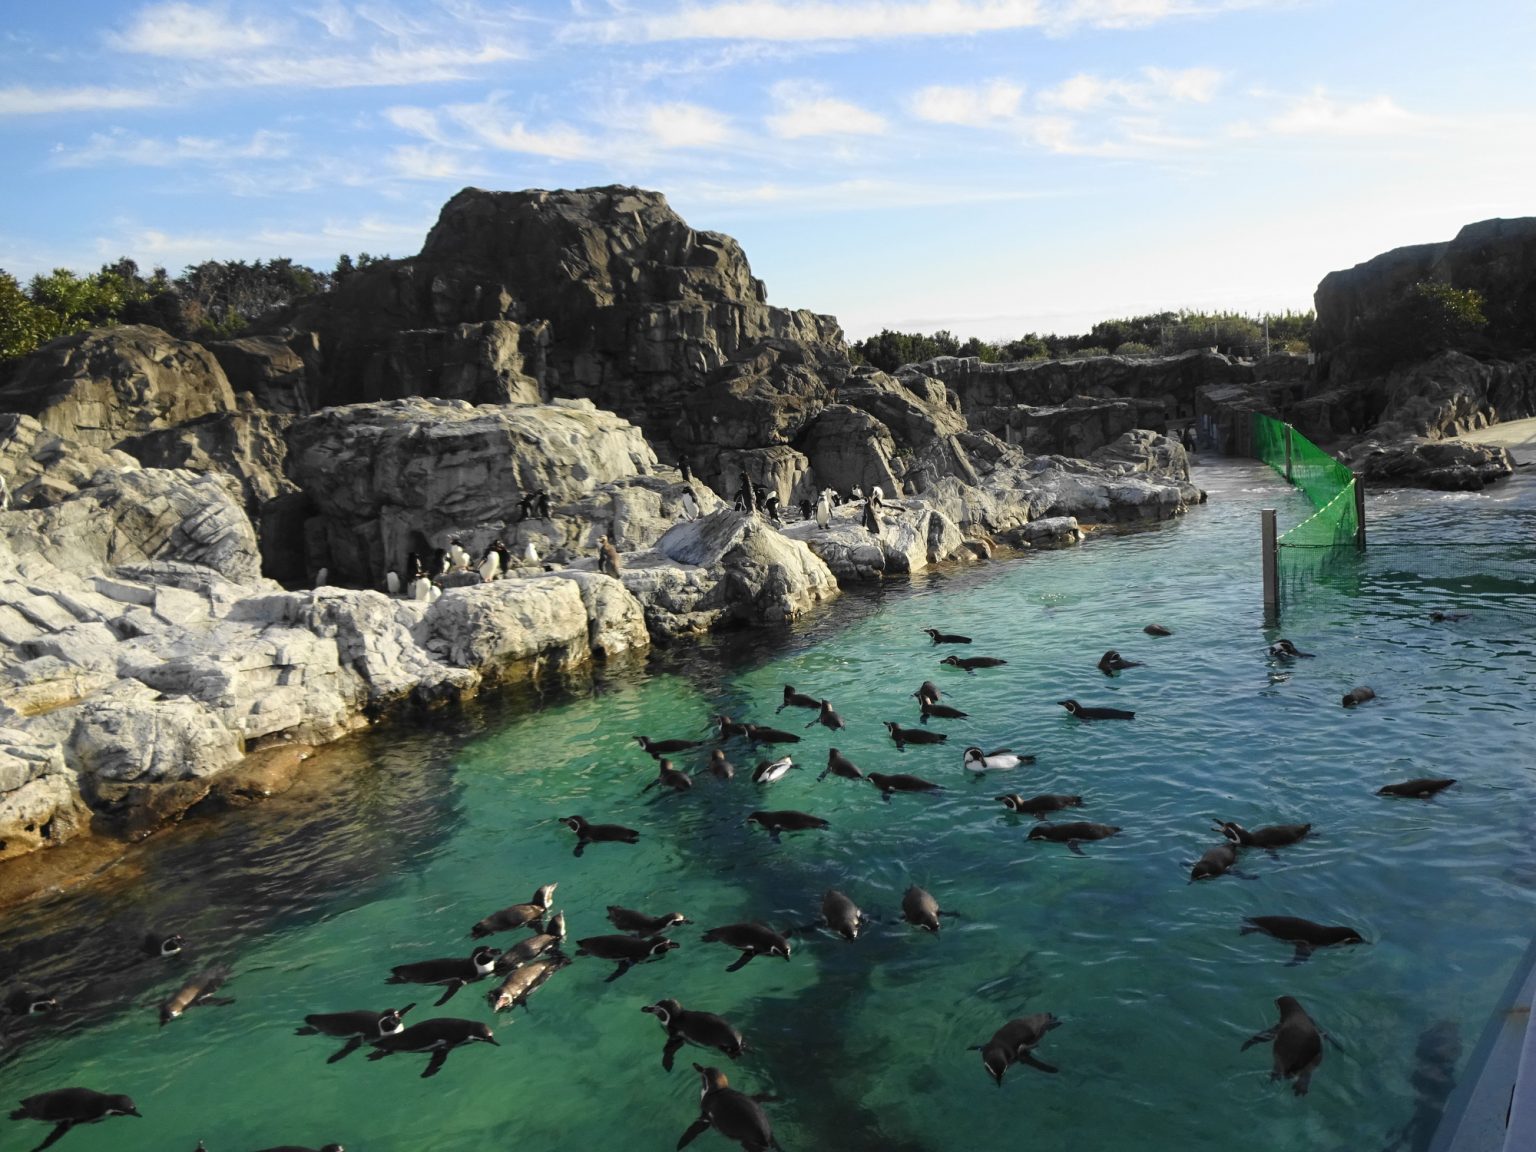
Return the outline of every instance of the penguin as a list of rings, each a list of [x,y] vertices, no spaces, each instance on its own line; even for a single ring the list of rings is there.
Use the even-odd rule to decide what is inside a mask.
[[[931,681],[925,680],[912,695],[918,699],[920,703],[937,704],[942,698],[939,688]]]
[[[181,933],[162,934],[151,932],[144,937],[139,951],[146,957],[164,957],[180,953],[185,945],[185,939]]]
[[[443,596],[443,589],[435,584],[428,588],[427,603],[435,603]]]
[[[373,1051],[369,1053],[368,1060],[375,1061],[397,1053],[413,1053],[430,1052],[431,1056],[422,1074],[421,1078],[431,1078],[440,1071],[451,1051],[460,1046],[475,1042],[483,1042],[499,1046],[490,1028],[482,1022],[456,1018],[433,1018],[372,1041]]]
[[[619,842],[630,844],[637,844],[640,834],[637,830],[614,824],[591,824],[578,814],[572,816],[559,818],[559,822],[577,833],[578,841],[573,854],[578,857],[582,856],[588,843]]]
[[[691,484],[693,477],[690,458],[687,453],[680,453],[677,462],[677,466],[681,476],[682,481],[686,484]]]
[[[391,570],[386,573],[385,581],[387,594],[392,597],[400,595],[401,583],[400,578],[396,571]]]
[[[411,600],[419,602],[425,602],[430,600],[430,593],[433,586],[430,580],[425,576],[420,576],[413,580],[409,586],[409,593]]]
[[[1085,706],[1072,699],[1056,701],[1060,706],[1065,707],[1069,714],[1081,720],[1133,720],[1135,716],[1134,711],[1105,707]]]
[[[799,509],[802,521],[809,521],[813,518],[814,512],[814,507],[812,503],[809,499],[802,499],[799,503]]]
[[[1047,1032],[1059,1026],[1061,1021],[1050,1013],[1038,1013],[1028,1016],[1011,1020],[996,1031],[986,1044],[972,1046],[970,1050],[981,1052],[983,1065],[1001,1089],[1006,1069],[1015,1062],[1026,1064],[1043,1072],[1054,1074],[1058,1072],[1057,1068],[1036,1058],[1032,1051],[1043,1039]]]
[[[801,737],[796,734],[770,727],[747,723],[745,727],[745,734],[749,741],[755,744],[765,743],[772,744],[801,742]]]
[[[1160,624],[1154,623],[1146,626],[1143,630],[1146,635],[1157,637],[1164,637],[1173,635],[1172,630]]]
[[[754,770],[752,776],[754,783],[763,784],[776,782],[784,778],[790,770],[798,767],[789,756],[784,756],[772,761],[761,761]]]
[[[570,957],[558,952],[532,961],[515,969],[495,988],[490,991],[487,998],[492,1010],[496,1013],[516,1005],[527,1011],[527,998],[557,972],[572,962]]]
[[[1280,1012],[1280,1019],[1276,1024],[1246,1040],[1239,1051],[1265,1041],[1273,1040],[1273,1066],[1270,1079],[1294,1079],[1293,1093],[1303,1097],[1308,1091],[1312,1074],[1322,1061],[1324,1035],[1300,1003],[1292,996],[1287,995],[1276,998],[1275,1003]]]
[[[678,1001],[668,998],[641,1007],[641,1011],[655,1016],[667,1035],[662,1057],[662,1067],[668,1072],[672,1071],[675,1054],[687,1043],[719,1050],[730,1059],[737,1060],[748,1047],[741,1032],[720,1016],[708,1012],[684,1009]]]
[[[577,956],[587,956],[617,962],[617,968],[604,982],[611,982],[617,979],[635,964],[656,960],[680,946],[678,942],[662,936],[640,937],[629,935],[607,935],[585,938],[578,941]]]
[[[870,771],[865,777],[881,791],[883,800],[889,801],[894,792],[927,792],[942,790],[942,786],[913,775],[905,774],[885,774]]]
[[[780,515],[780,503],[778,495],[771,491],[764,500],[763,507],[769,518],[773,523],[782,525],[783,522]]]
[[[318,589],[327,585],[329,575],[328,568],[322,566],[316,573],[314,580],[313,587]]]
[[[698,519],[700,515],[700,508],[691,490],[683,492],[681,499],[682,510],[685,520],[692,521]]]
[[[523,927],[533,927],[537,931],[543,932],[543,922],[551,907],[551,897],[558,886],[558,882],[542,885],[527,902],[506,907],[483,918],[473,926],[469,933],[472,938],[479,939],[486,936]]]
[[[1373,699],[1377,696],[1374,690],[1367,686],[1358,686],[1343,695],[1342,700],[1343,707],[1350,708]]]
[[[899,751],[903,751],[906,743],[921,744],[934,744],[941,743],[947,740],[947,734],[939,733],[924,729],[901,728],[896,722],[884,722],[891,737],[895,742]]]
[[[546,932],[526,938],[505,951],[496,958],[495,973],[501,974],[528,963],[553,950],[558,950],[566,935],[566,923],[564,913],[558,912],[550,919]]]
[[[1012,813],[1033,815],[1037,820],[1043,820],[1046,814],[1072,807],[1081,807],[1083,803],[1082,797],[1078,795],[1054,794],[1043,794],[1027,799],[1017,794],[1009,794],[993,798],[1006,806]]]
[[[159,1009],[160,1023],[162,1027],[195,1005],[221,1006],[233,1003],[233,998],[222,998],[212,996],[231,975],[231,969],[226,965],[213,965],[189,979],[174,993],[161,1004]]]
[[[470,563],[470,557],[468,553],[463,547],[459,538],[455,536],[450,542],[448,549],[448,557],[451,568],[457,570],[467,570]]]
[[[1028,836],[1030,840],[1047,840],[1066,844],[1073,853],[1080,856],[1085,856],[1080,847],[1080,841],[1104,839],[1119,833],[1122,829],[1116,826],[1092,822],[1070,822],[1066,823],[1040,823],[1031,828]]]
[[[121,1094],[107,1094],[81,1087],[69,1087],[37,1093],[21,1100],[20,1105],[9,1113],[11,1120],[32,1119],[54,1124],[54,1129],[32,1152],[41,1152],[59,1140],[75,1125],[96,1123],[113,1116],[142,1117],[131,1097]]]
[[[725,714],[714,716],[714,720],[718,726],[718,739],[722,742],[736,736],[747,736],[747,723],[737,721]]]
[[[670,755],[702,746],[703,741],[694,741],[679,739],[671,739],[659,741],[653,741],[644,736],[637,735],[632,737],[646,753],[658,760]]]
[[[937,933],[941,930],[940,918],[953,913],[942,910],[933,896],[922,888],[914,884],[907,889],[903,896],[901,905],[904,918],[908,923],[930,932]]]
[[[732,779],[735,771],[734,766],[726,757],[723,749],[716,749],[712,750],[708,768],[711,774],[716,778],[728,781]]]
[[[536,496],[536,501],[537,517],[547,521],[552,519],[551,514],[551,506],[549,494],[545,491],[540,489]]]
[[[607,918],[613,926],[622,932],[644,936],[654,936],[662,934],[672,927],[694,923],[681,912],[671,912],[656,916],[650,916],[641,912],[616,905],[607,905],[606,910]]]
[[[783,689],[783,701],[775,711],[780,712],[786,707],[797,707],[817,710],[821,709],[821,701],[814,697],[796,691],[792,685],[784,684]]]
[[[1224,842],[1205,851],[1191,869],[1191,882],[1218,877],[1231,870],[1237,859],[1237,844],[1230,842]]]
[[[1435,609],[1428,614],[1428,619],[1432,622],[1459,622],[1468,618],[1470,614],[1463,612],[1449,612]]]
[[[926,725],[928,720],[933,717],[944,719],[963,719],[968,718],[968,713],[948,705],[923,700],[920,704],[920,723]]]
[[[541,560],[533,539],[529,539],[525,544],[523,552],[523,557],[524,561],[530,564],[537,564]]]
[[[883,507],[884,497],[883,489],[878,485],[873,486],[868,500],[877,508]]]
[[[488,583],[496,580],[501,575],[501,557],[496,551],[488,551],[478,568],[482,582]]]
[[[998,749],[984,754],[979,747],[972,746],[965,749],[963,755],[963,767],[974,773],[979,773],[1012,769],[1021,765],[1033,764],[1035,759],[1034,755],[1020,755],[1007,748]]]
[[[1269,850],[1297,843],[1306,837],[1312,828],[1311,824],[1294,824],[1263,827],[1251,831],[1234,822],[1218,821],[1215,829],[1220,831],[1230,840],[1243,847],[1255,847]]]
[[[798,810],[758,810],[749,814],[747,820],[758,824],[770,832],[771,840],[779,843],[781,831],[821,830],[829,827],[829,821]]]
[[[878,536],[881,532],[882,526],[873,501],[865,501],[861,516],[861,525],[870,534]]]
[[[1129,668],[1143,666],[1141,662],[1130,661],[1124,658],[1115,650],[1111,649],[1104,653],[1097,665],[1100,671],[1107,675],[1112,675],[1116,672]]]
[[[822,920],[827,928],[850,942],[856,940],[863,925],[867,918],[852,899],[838,889],[830,888],[825,892],[821,905]]]
[[[442,548],[435,548],[433,552],[433,558],[429,566],[427,574],[434,577],[438,577],[447,574],[450,570],[451,565],[447,551]]]
[[[646,784],[642,792],[648,791],[652,788],[660,785],[670,789],[675,792],[684,792],[690,790],[693,784],[692,778],[686,773],[675,769],[670,760],[664,758],[658,761],[658,776]]]
[[[828,755],[827,766],[818,778],[818,782],[824,779],[829,774],[848,779],[863,779],[863,773],[852,761],[843,756],[837,748],[830,748]]]
[[[940,661],[941,664],[959,668],[972,675],[975,669],[999,666],[1007,664],[1006,659],[982,656],[966,658],[954,656],[950,656]]]
[[[851,490],[850,494],[853,501],[863,500],[865,496],[861,485],[856,484]]]
[[[498,950],[483,945],[476,948],[468,958],[452,958],[436,959],[395,966],[391,970],[391,975],[386,984],[416,984],[444,986],[445,990],[433,1007],[440,1007],[453,997],[464,985],[483,979],[494,971]]]
[[[1430,799],[1443,790],[1457,783],[1455,778],[1418,778],[1400,783],[1386,785],[1377,790],[1377,795],[1426,799]]]
[[[522,496],[519,503],[517,522],[525,520],[533,516],[536,503],[536,494],[530,491]]]
[[[956,634],[945,633],[933,628],[926,628],[921,630],[929,636],[933,644],[972,644],[972,638]]]
[[[510,574],[514,563],[512,553],[503,540],[497,539],[493,544],[490,551],[497,556],[499,563],[499,574],[504,577]]]
[[[336,1063],[367,1042],[401,1031],[404,1026],[401,1018],[416,1006],[412,1003],[400,1009],[391,1009],[379,1012],[365,1010],[305,1015],[305,1026],[296,1030],[295,1036],[321,1035],[346,1039],[347,1043],[327,1059],[328,1064]]]
[[[425,568],[418,552],[412,551],[408,553],[406,565],[406,576],[408,583],[426,574]]]
[[[1316,654],[1300,651],[1290,639],[1280,638],[1270,645],[1268,651],[1271,657],[1279,659],[1313,658]]]
[[[745,922],[725,925],[707,930],[701,937],[702,942],[720,942],[743,953],[726,971],[733,972],[741,969],[754,958],[760,956],[776,956],[788,961],[791,957],[791,944],[786,937],[760,922]]]
[[[622,567],[619,553],[607,536],[603,535],[599,539],[598,543],[599,553],[598,568],[600,572],[616,579],[619,578]]]
[[[819,705],[820,710],[817,718],[805,726],[807,729],[819,723],[830,730],[836,731],[845,728],[845,723],[833,708],[828,700],[822,699]]]
[[[712,1127],[725,1138],[740,1145],[744,1152],[767,1152],[781,1148],[773,1135],[770,1122],[756,1099],[729,1087],[727,1077],[719,1069],[694,1063],[694,1068],[701,1074],[702,1084],[699,1118],[680,1137],[676,1147],[679,1151],[705,1131]]]
[[[750,513],[757,513],[757,492],[752,480],[744,469],[739,474],[738,500],[741,510]]]
[[[51,995],[22,988],[14,991],[7,996],[3,1003],[4,1011],[8,1014],[22,1017],[45,1014],[60,1009],[59,1001]]]
[[[1344,944],[1357,944],[1366,942],[1357,930],[1344,926],[1326,926],[1301,918],[1286,916],[1256,916],[1245,917],[1239,934],[1262,933],[1294,944],[1294,956],[1287,966],[1298,964],[1308,959],[1315,948]]]
[[[822,490],[815,507],[815,521],[819,529],[825,529],[830,525],[831,511],[831,505],[827,490]]]

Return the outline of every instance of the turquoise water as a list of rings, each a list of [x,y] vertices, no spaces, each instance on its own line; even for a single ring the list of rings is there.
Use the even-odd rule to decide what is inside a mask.
[[[1486,497],[1407,493],[1371,498],[1371,551],[1288,598],[1282,632],[1317,657],[1283,668],[1268,660],[1257,578],[1258,507],[1279,506],[1283,528],[1306,508],[1261,467],[1221,463],[1196,472],[1212,501],[1176,523],[1021,560],[931,574],[908,585],[846,596],[794,630],[731,636],[410,730],[396,727],[347,748],[347,763],[260,807],[192,823],[148,846],[100,883],[9,916],[0,936],[9,971],[54,988],[69,1005],[58,1017],[9,1024],[0,1079],[7,1100],[71,1083],[134,1095],[143,1116],[72,1130],[60,1148],[224,1152],[335,1140],[354,1150],[671,1147],[698,1112],[693,1060],[725,1065],[734,1086],[779,1097],[766,1107],[784,1149],[1298,1149],[1386,1149],[1415,1113],[1416,1044],[1426,1032],[1463,1063],[1532,933],[1536,870],[1530,819],[1536,739],[1525,705],[1536,682],[1536,567],[1530,550],[1466,545],[1536,538],[1536,493],[1524,477]],[[605,904],[688,913],[679,949],[608,984],[612,964],[582,958],[532,995],[531,1010],[491,1016],[482,981],[434,1011],[435,989],[384,985],[392,965],[469,952],[468,926],[554,880],[574,938],[606,933]],[[641,793],[655,768],[629,737],[701,736],[719,711],[770,724],[784,684],[831,699],[849,726],[835,736],[790,708],[776,722],[803,735],[793,754],[805,769],[764,788],[749,782],[757,756],[733,742],[734,782],[702,778],[686,796]],[[414,1021],[445,1014],[491,1021],[503,1046],[459,1049],[430,1081],[420,1055],[324,1063],[337,1042],[292,1034],[307,1012],[397,1006],[415,1000]],[[736,952],[698,939],[707,926],[758,917],[781,927],[811,922],[829,885],[880,918],[853,944],[813,930],[796,937],[792,961],[760,959],[727,974]],[[1305,1100],[1268,1080],[1269,1048],[1238,1046],[1273,1021],[1278,995],[1294,994],[1343,1048],[1328,1051]],[[1217,840],[1211,821],[1314,823],[1314,837],[1275,856],[1249,852],[1238,876],[1189,885],[1188,865]],[[1073,855],[1062,845],[1026,840],[1032,821],[1008,815],[991,797],[1010,792],[1081,792],[1086,805],[1068,817],[1119,824],[1125,831]],[[661,1028],[639,1007],[666,996],[728,1017],[752,1047],[738,1064],[691,1047],[664,1073]],[[1015,1065],[999,1090],[970,1050],[1011,1017],[1040,1010],[1062,1018],[1038,1050],[1058,1076]],[[1369,942],[1288,967],[1289,945],[1237,932],[1244,915],[1285,914],[1358,927]],[[895,752],[881,721],[918,722],[913,690],[927,678],[971,718],[932,724],[950,743]],[[162,1030],[154,1006],[200,964],[230,962],[232,1006],[195,1008]],[[817,776],[832,745],[867,770],[917,772],[946,790],[882,801],[870,785]],[[963,631],[1008,665],[969,676],[938,665],[922,627]],[[578,860],[558,818],[573,812],[642,829],[638,846],[595,844]],[[900,894],[914,881],[958,913],[935,938],[900,922]],[[966,744],[1033,752],[1037,764],[974,783],[959,764]],[[770,838],[743,820],[755,808],[801,808],[831,820],[830,830]],[[185,931],[195,957],[133,964],[133,943],[149,926]],[[1375,797],[1379,785],[1420,775],[1456,775],[1463,783],[1432,803]],[[1079,723],[1053,702],[1065,697],[1137,710],[1133,723]],[[33,1122],[0,1124],[0,1148],[31,1148],[48,1129]],[[1146,664],[1107,680],[1094,665],[1108,647]],[[1348,712],[1338,699],[1360,683],[1380,698]],[[1458,623],[1430,623],[1435,608],[1470,612]],[[1154,620],[1175,630],[1155,640],[1140,630]],[[710,1132],[695,1147],[729,1146]]]

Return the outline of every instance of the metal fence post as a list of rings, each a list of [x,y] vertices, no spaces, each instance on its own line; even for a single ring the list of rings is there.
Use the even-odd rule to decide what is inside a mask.
[[[1364,492],[1363,477],[1360,472],[1354,472],[1354,497],[1357,522],[1356,541],[1358,548],[1365,549],[1366,543],[1365,496]]]
[[[1288,483],[1294,483],[1292,465],[1292,426],[1287,422],[1284,426],[1285,467],[1284,475]]]
[[[1279,621],[1280,603],[1278,580],[1276,510],[1271,508],[1261,509],[1261,545],[1265,623],[1267,627],[1277,626]]]

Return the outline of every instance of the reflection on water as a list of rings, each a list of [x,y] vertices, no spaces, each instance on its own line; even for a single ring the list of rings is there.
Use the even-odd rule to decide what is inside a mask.
[[[1533,564],[1478,577],[1473,563],[1401,546],[1412,540],[1516,539],[1536,504],[1513,484],[1490,503],[1396,494],[1373,511],[1371,551],[1287,602],[1284,633],[1318,656],[1286,668],[1267,657],[1257,578],[1257,508],[1301,506],[1263,469],[1221,464],[1199,473],[1213,500],[1181,522],[1008,563],[952,569],[840,600],[789,629],[723,635],[658,651],[648,662],[355,741],[293,792],[256,808],[190,823],[143,847],[114,878],[9,916],[0,933],[7,975],[55,990],[67,1007],[54,1018],[11,1022],[3,1072],[13,1096],[74,1083],[133,1094],[146,1118],[71,1131],[75,1151],[345,1143],[349,1149],[671,1147],[698,1112],[692,1048],[664,1073],[656,1021],[638,1008],[666,996],[732,1020],[751,1048],[728,1072],[741,1090],[776,1096],[767,1108],[785,1148],[901,1149],[1148,1148],[1273,1150],[1423,1146],[1459,1069],[1462,1033],[1479,1029],[1526,943],[1536,868],[1529,825],[1531,725],[1521,708],[1536,681]],[[504,1047],[456,1051],[438,1078],[420,1080],[420,1060],[323,1062],[329,1050],[292,1036],[305,1013],[396,1005],[384,978],[396,963],[469,953],[469,925],[553,880],[573,938],[606,933],[605,904],[688,913],[678,949],[607,984],[612,965],[582,960],[556,975],[523,1012],[491,1014],[480,983],[411,1019],[450,1014],[491,1021]],[[656,773],[631,736],[703,738],[720,712],[797,731],[799,771],[768,787],[749,782],[760,752],[734,741],[735,782],[701,778],[684,796],[641,791]],[[1328,1054],[1305,1101],[1270,1083],[1264,1050],[1238,1051],[1290,993],[1345,1047]],[[852,944],[813,928],[795,936],[795,956],[725,971],[736,954],[698,938],[710,926],[757,918],[780,929],[809,924],[834,885],[876,918]],[[1248,852],[1240,877],[1188,884],[1188,864],[1216,839],[1212,821],[1315,823],[1312,839],[1274,855]],[[991,799],[1007,791],[1082,793],[1078,818],[1121,825],[1122,834],[1072,852],[1027,838],[1030,825]],[[1244,915],[1285,914],[1357,926],[1371,943],[1287,967],[1289,947],[1236,932]],[[998,1089],[971,1050],[1010,1017],[1039,1010],[1062,1018],[1040,1052],[1059,1075],[1017,1066]],[[160,1030],[153,1005],[210,960],[232,963],[231,1006],[200,1008]],[[896,751],[881,722],[917,723],[913,689],[931,678],[970,719],[933,724],[949,744]],[[944,783],[943,792],[882,800],[867,783],[816,777],[833,745],[866,770],[914,773]],[[960,629],[1008,665],[970,675],[941,667],[921,628]],[[573,812],[642,829],[639,845],[596,844],[577,860],[559,817]],[[830,820],[830,830],[771,839],[744,820],[754,808],[800,808]],[[918,882],[958,914],[934,937],[901,923],[901,893]],[[1034,753],[1036,765],[981,782],[960,768],[966,744]],[[784,682],[832,701],[849,726],[833,735],[793,708],[774,717]],[[1432,773],[1463,781],[1433,803],[1379,798],[1380,784]],[[192,956],[140,963],[133,950],[148,928],[186,932]],[[1134,723],[1083,724],[1054,704],[1064,697],[1137,710]],[[1094,663],[1111,646],[1144,666],[1105,678]],[[1364,682],[1379,699],[1346,712],[1339,694]],[[1455,607],[1466,620],[1432,624],[1428,611]],[[1153,620],[1175,629],[1159,640],[1141,632]],[[708,748],[675,759],[699,772]]]

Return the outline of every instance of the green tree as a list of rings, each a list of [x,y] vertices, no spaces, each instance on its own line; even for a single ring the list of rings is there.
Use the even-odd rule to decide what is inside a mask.
[[[1458,289],[1448,284],[1432,281],[1418,281],[1390,304],[1364,318],[1357,327],[1352,340],[1364,357],[1367,366],[1383,370],[1397,364],[1423,360],[1444,350],[1475,345],[1480,334],[1488,325],[1482,294],[1474,289]]]
[[[57,317],[46,309],[40,308],[24,293],[15,277],[0,269],[0,359],[9,359],[27,354],[59,334]]]

